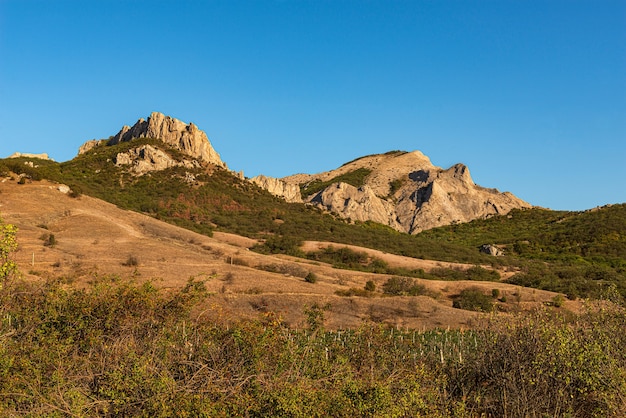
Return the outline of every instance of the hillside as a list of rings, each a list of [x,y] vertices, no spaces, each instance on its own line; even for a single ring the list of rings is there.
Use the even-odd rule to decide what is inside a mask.
[[[210,301],[235,318],[254,317],[261,311],[278,311],[293,325],[303,324],[305,307],[315,303],[329,303],[328,326],[337,328],[354,327],[366,319],[374,320],[396,326],[415,328],[448,327],[468,327],[477,313],[452,308],[453,300],[464,288],[480,288],[487,294],[497,287],[502,295],[515,295],[508,303],[498,302],[502,310],[519,310],[549,302],[555,297],[555,293],[526,290],[504,283],[465,281],[419,280],[418,284],[423,287],[421,296],[383,296],[383,284],[393,275],[337,269],[327,264],[288,256],[259,254],[248,250],[258,241],[227,233],[216,232],[210,237],[168,224],[145,215],[121,209],[103,201],[86,196],[72,197],[59,191],[58,185],[45,181],[23,184],[4,178],[0,184],[1,212],[4,221],[18,226],[19,249],[15,257],[21,271],[32,280],[56,277],[73,286],[83,287],[97,277],[115,275],[140,281],[153,280],[157,287],[176,289],[183,287],[190,278],[205,281],[207,289],[215,295]],[[468,270],[472,265],[437,262],[390,255],[352,246],[354,252],[363,251],[388,263],[391,267],[421,269],[426,272],[442,268]],[[350,289],[363,289],[367,281],[374,282],[378,290],[365,297],[345,297],[337,294],[349,294]],[[310,273],[316,274],[316,283],[308,283],[304,278]],[[576,302],[566,302],[569,308],[578,310]],[[320,245],[308,246],[302,250],[320,249]]]

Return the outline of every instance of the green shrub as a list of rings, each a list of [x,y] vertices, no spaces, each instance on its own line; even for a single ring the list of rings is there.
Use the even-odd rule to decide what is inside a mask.
[[[383,293],[390,295],[396,296],[405,295],[415,296],[422,295],[426,293],[426,289],[424,285],[417,284],[415,280],[410,278],[404,277],[391,277],[382,285]]]
[[[318,279],[318,278],[316,274],[312,272],[309,272],[304,279],[307,283],[316,283]]]
[[[472,287],[461,291],[457,298],[453,302],[453,307],[455,308],[474,311],[485,312],[491,312],[494,307],[491,297],[484,294],[480,289]]]
[[[565,301],[565,297],[564,299],[563,295],[557,295],[552,298],[552,306],[554,306],[558,308],[562,307]]]

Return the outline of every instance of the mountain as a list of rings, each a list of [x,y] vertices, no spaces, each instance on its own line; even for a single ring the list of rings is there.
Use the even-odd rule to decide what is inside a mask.
[[[352,221],[371,221],[389,226],[397,231],[413,234],[439,226],[465,222],[500,214],[506,214],[513,209],[530,208],[529,204],[509,193],[503,193],[474,184],[467,167],[458,163],[447,170],[434,166],[426,156],[418,151],[409,152],[393,151],[385,154],[372,155],[356,159],[334,170],[317,174],[299,174],[279,179],[263,176],[259,176],[249,179],[256,185],[292,203],[308,203]],[[206,133],[192,123],[188,124],[154,111],[146,120],[140,119],[131,127],[125,126],[115,135],[106,140],[90,140],[79,148],[79,155],[102,145],[112,146],[144,138],[154,138],[182,153],[184,158],[177,158],[160,149],[157,144],[142,144],[117,154],[112,161],[118,166],[126,168],[138,175],[173,167],[198,168],[202,162],[223,168],[227,167],[209,141]]]
[[[507,192],[502,193],[495,189],[487,189],[474,183],[466,166],[458,163],[447,170],[434,166],[427,156],[418,151],[409,152],[393,151],[388,153],[366,156],[345,164],[335,170],[313,175],[299,174],[270,182],[267,178],[252,178],[256,184],[279,196],[286,190],[291,190],[288,201],[299,201],[312,204],[351,220],[372,221],[389,226],[399,231],[413,234],[439,226],[465,222],[495,215],[506,214],[513,209],[531,208],[529,204]],[[298,199],[292,190],[297,187],[304,193]]]
[[[196,160],[223,167],[227,167],[212,146],[205,132],[192,123],[188,124],[158,112],[153,112],[145,121],[142,117],[131,127],[124,125],[118,133],[107,140],[91,140],[82,145],[79,149],[79,155],[84,153],[98,146],[105,145],[110,146],[140,138],[155,138]],[[153,148],[144,148],[133,149],[130,154],[122,157],[120,164],[128,164],[135,161],[140,160],[156,163],[156,170],[170,167],[169,159],[162,153]],[[149,165],[144,165],[149,171]]]

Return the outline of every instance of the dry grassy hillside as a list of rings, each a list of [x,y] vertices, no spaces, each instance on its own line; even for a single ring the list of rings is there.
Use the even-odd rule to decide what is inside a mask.
[[[70,286],[81,286],[99,276],[115,275],[140,281],[151,280],[162,288],[180,288],[191,278],[206,281],[207,288],[214,294],[207,302],[206,313],[226,320],[256,316],[269,311],[277,312],[292,326],[302,326],[305,320],[304,310],[313,304],[327,305],[326,324],[328,328],[357,327],[363,320],[375,321],[399,327],[423,328],[446,327],[469,327],[479,313],[452,308],[452,298],[465,288],[478,287],[489,293],[495,288],[508,297],[506,303],[499,302],[502,311],[513,311],[549,303],[556,294],[552,292],[523,288],[503,283],[481,282],[419,280],[431,296],[384,296],[379,289],[390,276],[336,269],[328,265],[290,257],[261,255],[249,250],[256,241],[231,234],[217,233],[209,237],[176,227],[142,214],[122,210],[106,202],[86,196],[75,198],[61,192],[58,185],[45,181],[23,184],[7,178],[0,180],[0,214],[5,222],[17,225],[19,248],[15,256],[23,276],[33,280],[61,278]],[[450,267],[451,264],[371,252],[391,265],[428,269],[436,267]],[[377,290],[372,297],[338,296],[335,292],[362,288],[370,280],[377,284]],[[579,308],[579,302],[565,301],[565,308],[575,310]],[[330,243],[307,242],[308,248],[321,248]],[[318,280],[310,284],[303,277],[312,272]],[[467,264],[453,266],[468,269]]]

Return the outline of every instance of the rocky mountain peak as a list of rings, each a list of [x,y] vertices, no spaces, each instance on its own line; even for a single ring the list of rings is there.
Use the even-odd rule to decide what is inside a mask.
[[[529,204],[509,193],[502,193],[497,190],[480,187],[473,182],[468,167],[459,163],[445,170],[433,165],[429,158],[419,151],[408,152],[392,151],[387,153],[361,157],[330,171],[311,175],[300,174],[280,179],[280,187],[267,187],[275,183],[266,179],[258,185],[279,196],[284,196],[284,190],[288,190],[290,185],[297,186],[321,182],[330,184],[322,190],[306,197],[303,201],[352,220],[365,221],[369,220],[387,225],[399,231],[414,234],[426,229],[458,222],[465,222],[498,214],[505,214],[515,208],[530,208]],[[368,173],[358,185],[347,184],[342,180],[359,171]]]
[[[133,126],[123,126],[117,134],[107,141],[88,141],[80,147],[79,154],[86,152],[92,148],[102,144],[112,145],[140,138],[155,138],[197,160],[223,167],[227,167],[213,148],[205,132],[192,123],[187,124],[179,120],[154,111],[147,119],[140,118]]]

